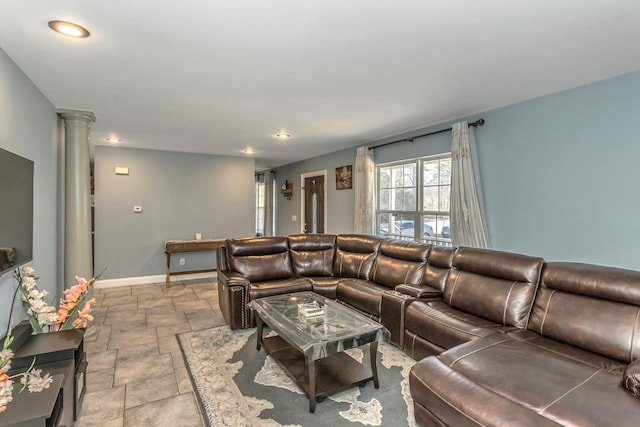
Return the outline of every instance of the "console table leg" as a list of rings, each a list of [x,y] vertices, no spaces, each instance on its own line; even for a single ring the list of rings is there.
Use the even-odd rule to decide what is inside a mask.
[[[261,350],[263,331],[263,325],[264,325],[263,321],[259,315],[256,315],[256,323],[257,329],[256,334],[257,340],[256,344],[256,348],[259,352],[260,348]]]
[[[377,348],[379,342],[375,341],[369,344],[370,348],[370,355],[371,369],[374,383],[374,387],[377,389],[379,388],[379,384],[377,368]]]
[[[315,360],[310,362],[308,366],[309,380],[309,409],[311,413],[315,413],[316,403],[316,393],[317,371],[316,369],[317,365],[317,361]]]
[[[170,262],[171,254],[170,252],[166,252],[166,288],[170,288]]]

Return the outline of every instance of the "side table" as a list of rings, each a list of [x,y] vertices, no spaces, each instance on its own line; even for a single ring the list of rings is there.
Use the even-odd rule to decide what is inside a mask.
[[[71,424],[67,424],[63,412],[63,388],[64,374],[56,374],[52,375],[53,381],[47,389],[37,393],[30,393],[26,390],[18,394],[22,384],[14,384],[13,399],[4,412],[0,414],[0,427],[47,427],[51,426],[64,427],[73,427],[73,421],[71,418]]]
[[[84,335],[85,329],[73,329],[28,336],[25,340],[17,340],[13,343],[20,343],[13,350],[12,369],[27,369],[36,358],[35,367],[42,370],[43,374],[62,375],[62,390],[61,411],[63,415],[60,424],[69,426],[73,426],[73,421],[77,420],[86,390],[86,371],[88,364],[84,347]],[[37,396],[32,392],[31,396]],[[29,415],[28,411],[25,416]]]

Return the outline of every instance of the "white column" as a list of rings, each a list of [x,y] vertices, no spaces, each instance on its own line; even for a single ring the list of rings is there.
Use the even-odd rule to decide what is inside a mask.
[[[65,124],[65,222],[64,287],[68,288],[74,284],[76,275],[88,279],[93,277],[91,223],[90,172],[89,136],[91,124],[96,120],[93,112],[60,109],[56,112],[61,116]]]

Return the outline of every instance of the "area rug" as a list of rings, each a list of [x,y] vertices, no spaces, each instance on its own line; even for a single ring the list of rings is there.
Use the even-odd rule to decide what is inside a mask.
[[[357,386],[319,401],[315,413],[310,413],[308,398],[271,357],[266,355],[264,349],[256,351],[256,329],[232,331],[226,326],[178,334],[180,346],[203,414],[210,426],[280,426],[293,427],[334,426],[415,426],[412,401],[409,392],[408,376],[410,368],[415,362],[402,351],[386,343],[379,343],[378,370],[380,389],[375,389],[371,380],[363,387]],[[368,348],[364,347],[365,353],[360,349],[348,350],[350,355],[361,362],[365,354],[368,360]]]

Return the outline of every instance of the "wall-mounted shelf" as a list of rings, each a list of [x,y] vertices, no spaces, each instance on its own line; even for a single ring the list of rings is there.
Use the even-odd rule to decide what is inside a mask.
[[[293,195],[293,183],[289,183],[286,179],[285,183],[281,185],[280,190],[281,192],[287,200],[291,200],[291,199]]]

